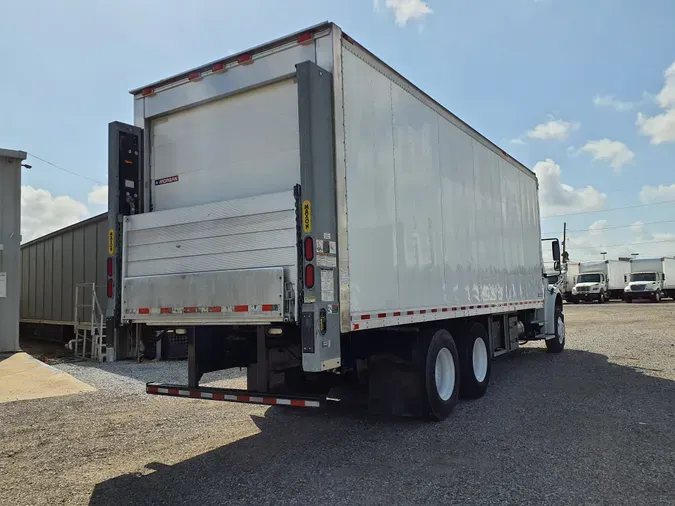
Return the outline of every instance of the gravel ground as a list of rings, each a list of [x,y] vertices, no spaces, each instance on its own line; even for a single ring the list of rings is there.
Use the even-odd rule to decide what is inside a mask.
[[[0,406],[0,504],[24,505],[31,504],[401,504],[412,503],[457,504],[675,504],[675,328],[672,324],[675,302],[658,304],[621,304],[567,306],[568,349],[561,355],[546,354],[541,343],[532,343],[513,355],[495,360],[490,390],[482,400],[461,403],[447,422],[427,424],[412,420],[385,419],[347,410],[323,413],[143,395],[143,383],[148,380],[185,381],[184,363],[110,364],[99,367],[69,362],[58,366],[99,388],[98,392],[43,400],[15,402]],[[217,384],[241,385],[244,379],[239,371],[207,378]]]

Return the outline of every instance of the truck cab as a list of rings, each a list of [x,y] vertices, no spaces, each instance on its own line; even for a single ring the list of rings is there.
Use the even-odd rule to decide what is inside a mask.
[[[628,285],[624,288],[624,301],[631,302],[635,299],[650,299],[655,302],[660,301],[663,291],[663,285],[665,278],[664,272],[636,272],[630,274]]]
[[[577,303],[580,301],[597,301],[601,304],[609,299],[607,288],[607,278],[603,272],[589,272],[587,273],[582,273],[577,276],[577,281],[572,290],[572,302]]]

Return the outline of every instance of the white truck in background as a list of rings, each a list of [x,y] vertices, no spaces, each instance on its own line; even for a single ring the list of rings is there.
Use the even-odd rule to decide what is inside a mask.
[[[114,122],[109,125],[109,239],[107,336],[118,358],[130,355],[139,341],[163,335],[188,336],[188,382],[184,385],[150,383],[145,390],[150,394],[311,408],[324,406],[332,387],[350,386],[367,396],[372,411],[445,419],[459,397],[481,398],[489,384],[492,358],[516,350],[523,341],[542,340],[550,352],[562,352],[566,341],[561,295],[543,276],[538,186],[535,174],[440,105],[330,22],[211,63],[133,91],[135,126]],[[247,367],[247,390],[233,390],[199,385],[204,373],[236,367]],[[559,242],[546,239],[546,256],[560,265]]]
[[[563,278],[559,288],[563,296],[564,300],[569,301],[571,300],[572,290],[576,283],[577,277],[579,274],[579,267],[580,263],[576,261],[569,261],[562,264],[562,274]]]
[[[649,299],[654,302],[658,302],[663,298],[675,298],[675,258],[662,257],[660,258],[638,258],[630,260],[631,270],[628,284],[624,290],[624,300],[629,303],[638,299]]]
[[[612,299],[622,299],[624,295],[624,289],[627,283],[631,267],[630,261],[626,260],[606,260],[595,262],[583,262],[579,264],[579,273],[576,278],[576,283],[572,289],[571,300],[574,304],[583,301],[596,301],[600,303],[606,302]]]

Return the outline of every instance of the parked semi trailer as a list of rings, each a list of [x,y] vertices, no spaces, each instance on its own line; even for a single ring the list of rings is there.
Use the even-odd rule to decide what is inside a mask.
[[[627,303],[637,299],[649,299],[654,302],[658,302],[665,297],[675,298],[675,258],[663,257],[659,258],[640,258],[632,259],[630,263],[631,269],[630,280],[624,291],[624,299]]]
[[[347,385],[367,394],[372,410],[446,418],[460,395],[482,397],[490,380],[492,358],[516,349],[522,341],[545,340],[548,351],[561,352],[566,341],[561,294],[544,279],[536,175],[440,105],[329,22],[133,91],[135,126],[110,123],[110,250],[108,331],[119,354],[130,348],[129,343],[168,331],[189,336],[188,384],[147,384],[149,394],[321,408],[333,387]],[[219,389],[199,386],[204,373],[234,367],[247,367],[248,390]],[[558,240],[546,242],[546,260],[560,261]]]

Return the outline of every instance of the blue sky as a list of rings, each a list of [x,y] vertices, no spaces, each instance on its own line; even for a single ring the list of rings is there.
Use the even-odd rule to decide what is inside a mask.
[[[107,123],[114,120],[132,122],[132,101],[129,90],[325,20],[331,20],[475,128],[536,171],[541,183],[542,214],[568,216],[543,220],[543,232],[561,234],[563,220],[568,223],[572,259],[596,258],[601,251],[647,255],[675,254],[675,222],[651,224],[675,219],[675,203],[652,204],[675,199],[675,66],[667,79],[666,72],[675,61],[675,39],[672,35],[675,6],[673,0],[378,0],[198,1],[159,0],[110,2],[76,0],[5,2],[0,25],[0,147],[23,150],[91,179],[73,176],[29,156],[33,169],[24,171],[24,240],[105,210],[104,193],[93,186],[107,179]],[[650,204],[621,210],[606,209]]]

